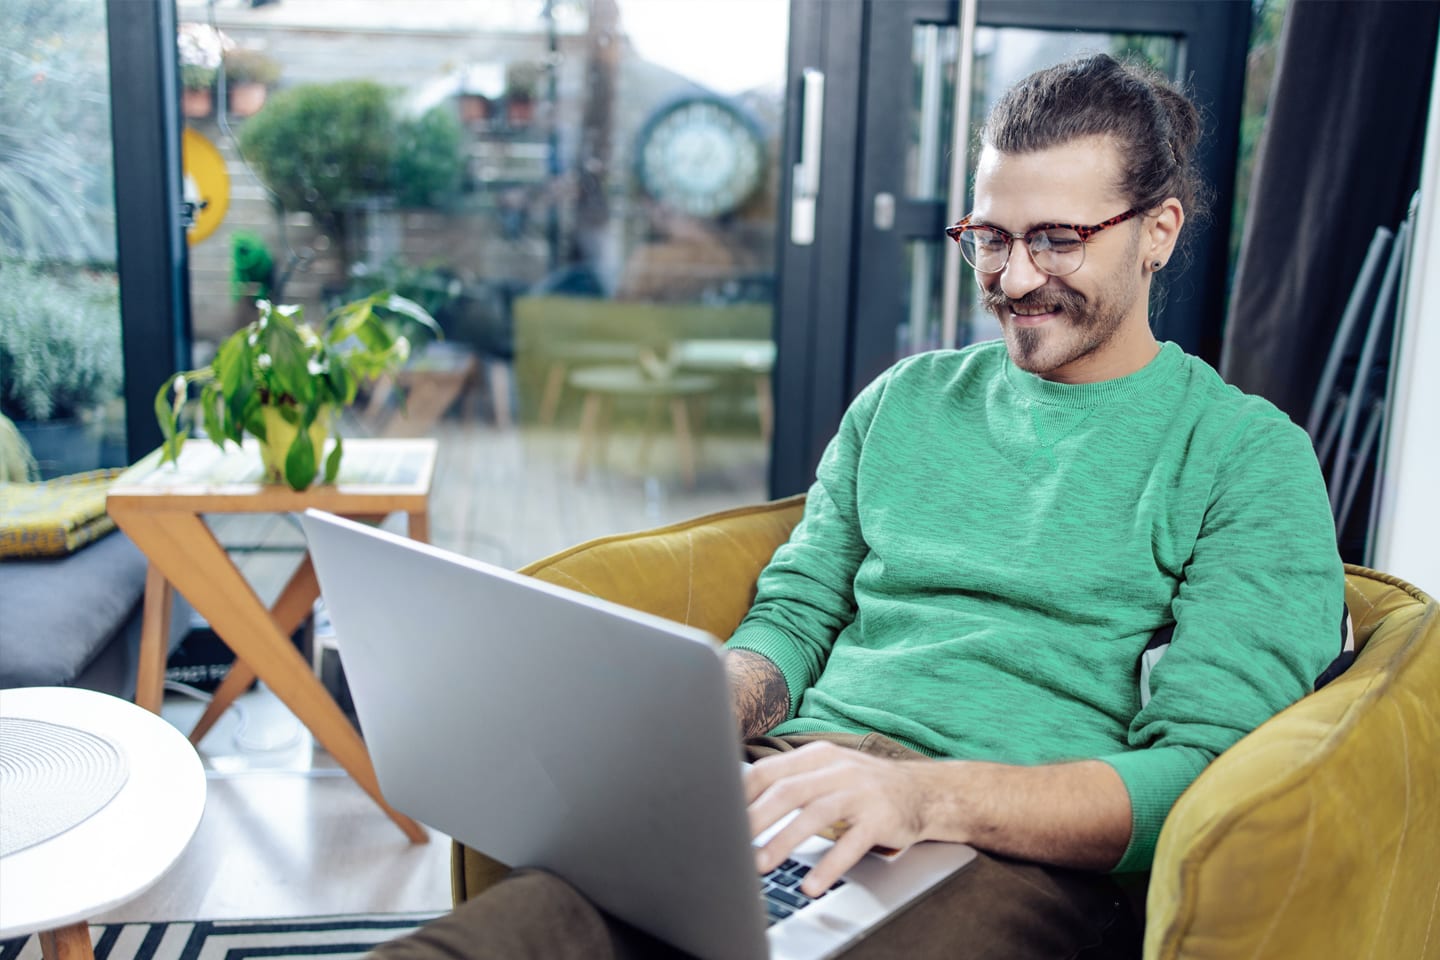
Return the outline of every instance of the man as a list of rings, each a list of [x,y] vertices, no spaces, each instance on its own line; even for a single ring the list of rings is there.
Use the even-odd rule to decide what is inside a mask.
[[[1107,956],[1139,955],[1112,875],[1147,871],[1162,822],[1175,799],[1217,754],[1305,692],[1335,654],[1344,583],[1322,479],[1307,437],[1270,404],[1226,386],[1207,365],[1152,336],[1147,315],[1152,279],[1169,264],[1201,191],[1191,163],[1199,126],[1194,107],[1157,75],[1095,55],[1026,78],[994,108],[982,136],[972,213],[951,229],[1005,335],[1002,341],[905,358],[856,398],[822,460],[801,522],[759,578],[756,603],[730,640],[727,667],[753,765],[745,775],[755,833],[798,811],[757,853],[759,871],[775,866],[800,840],[839,823],[842,833],[801,889],[818,895],[875,844],[899,847],[924,839],[970,842],[982,857],[854,949],[857,956],[1071,957],[1106,941]],[[630,946],[558,878],[529,873],[486,894],[438,942],[480,956],[535,947],[541,955],[585,942],[582,952]],[[567,917],[563,938],[515,918],[540,901]],[[1140,669],[1148,641],[1168,628],[1169,650]],[[509,941],[494,941],[496,918],[506,916]]]

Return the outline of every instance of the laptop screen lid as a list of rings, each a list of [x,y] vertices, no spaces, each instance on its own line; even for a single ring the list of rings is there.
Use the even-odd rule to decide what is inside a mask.
[[[765,956],[766,950],[728,690],[717,639],[706,633],[312,509],[301,518],[369,752],[385,797],[395,808],[507,864],[543,867],[561,875],[601,908],[698,956]]]

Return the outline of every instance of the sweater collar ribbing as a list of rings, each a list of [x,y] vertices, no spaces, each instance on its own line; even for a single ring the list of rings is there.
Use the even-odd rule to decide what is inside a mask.
[[[1178,368],[1184,356],[1183,350],[1173,342],[1162,342],[1159,352],[1146,366],[1126,376],[1104,381],[1079,384],[1069,384],[1047,380],[1018,368],[1005,352],[1004,369],[1007,380],[1022,396],[1047,404],[1080,408],[1091,407],[1134,396],[1147,390],[1171,376]]]

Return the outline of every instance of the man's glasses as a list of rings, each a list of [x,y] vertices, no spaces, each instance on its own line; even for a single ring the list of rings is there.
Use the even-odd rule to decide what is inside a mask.
[[[1023,240],[1037,269],[1050,276],[1065,276],[1078,270],[1084,261],[1086,244],[1093,236],[1110,227],[1128,221],[1142,212],[1139,208],[1133,208],[1098,224],[1089,226],[1054,223],[1040,224],[1018,236],[994,226],[983,224],[971,224],[969,215],[945,230],[946,234],[959,245],[966,261],[979,272],[998,273],[1007,265],[1015,240]]]

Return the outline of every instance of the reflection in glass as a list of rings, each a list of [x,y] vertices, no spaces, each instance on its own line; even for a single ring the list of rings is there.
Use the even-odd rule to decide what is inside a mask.
[[[479,3],[223,6],[181,3],[181,21],[217,28],[223,61],[214,71],[210,112],[186,120],[224,155],[231,181],[229,213],[213,234],[190,248],[195,341],[217,341],[247,318],[262,293],[318,311],[338,300],[389,288],[421,302],[441,321],[444,341],[418,344],[403,408],[389,391],[360,403],[354,435],[436,435],[443,443],[431,529],[436,542],[512,567],[584,539],[765,497],[777,210],[788,0],[554,0],[489,0]],[[272,63],[264,105],[244,115],[235,107],[233,59]]]
[[[115,269],[114,194],[111,178],[108,76],[104,5],[87,0],[6,0],[6,31],[0,41],[0,264],[0,413],[17,424],[45,478],[124,462],[124,411],[118,286]]]

